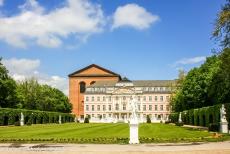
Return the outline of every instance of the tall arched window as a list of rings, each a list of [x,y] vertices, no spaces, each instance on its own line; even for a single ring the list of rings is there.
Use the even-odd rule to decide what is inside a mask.
[[[85,81],[84,83],[83,81],[79,83],[80,89],[80,93],[84,93],[86,88]]]
[[[95,82],[96,81],[92,81],[91,83],[90,81],[90,85],[94,84]]]

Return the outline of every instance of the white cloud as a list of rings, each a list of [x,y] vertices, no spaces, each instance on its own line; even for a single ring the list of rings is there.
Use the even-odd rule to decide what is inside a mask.
[[[48,12],[35,0],[27,0],[25,4],[18,6],[21,10],[19,14],[11,16],[0,17],[0,39],[11,45],[18,47],[26,48],[28,44],[28,41],[33,41],[38,45],[49,47],[59,47],[62,43],[62,39],[64,39],[71,35],[74,35],[78,37],[82,36],[83,37],[91,35],[103,31],[104,24],[105,20],[102,9],[99,4],[91,3],[87,0],[67,0],[64,6],[55,9]]]
[[[12,58],[10,59],[3,59],[2,62],[6,67],[9,71],[10,75],[17,81],[22,81],[29,78],[33,77],[37,79],[40,84],[46,84],[59,89],[65,93],[67,96],[68,94],[68,83],[67,79],[59,76],[51,76],[47,74],[43,73],[41,73],[38,71],[41,64],[40,60],[36,59],[20,59]]]
[[[159,20],[159,16],[155,15],[154,15],[149,12],[144,8],[136,4],[126,4],[128,5],[118,7],[115,12],[113,18],[113,22],[112,29],[118,28],[123,26],[127,26],[132,27],[139,30],[145,29],[150,27],[150,25]]]
[[[198,57],[188,58],[184,58],[175,62],[173,66],[184,65],[190,64],[194,64],[198,63],[203,62],[207,59],[206,58],[205,56],[200,56]]]
[[[9,59],[3,59],[2,61],[3,63],[6,67],[8,69],[13,73],[26,74],[30,73],[37,69],[40,65],[40,60],[36,59],[35,60],[27,59],[20,59],[13,58]]]
[[[4,5],[4,0],[0,0],[0,7]]]

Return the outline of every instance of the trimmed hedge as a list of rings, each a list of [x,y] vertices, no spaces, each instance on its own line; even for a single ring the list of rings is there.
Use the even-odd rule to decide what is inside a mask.
[[[60,114],[62,118],[62,123],[71,122],[75,121],[74,120],[74,115],[66,113],[52,112],[43,111],[33,110],[18,109],[4,108],[0,108],[0,126],[7,125],[14,125],[19,123],[21,114],[22,112],[24,116],[24,124],[29,124],[27,125],[35,124],[39,124],[54,123],[58,123],[59,117]]]
[[[210,124],[216,124],[220,122],[220,112],[221,104],[216,105],[207,107],[206,107],[195,109],[188,110],[181,112],[181,114],[182,120],[184,124],[200,126],[209,127]],[[179,115],[179,111],[178,113],[171,113],[169,117],[170,121],[174,123],[178,122]],[[226,117],[230,127],[230,103],[226,104],[225,104],[226,114],[227,112]]]

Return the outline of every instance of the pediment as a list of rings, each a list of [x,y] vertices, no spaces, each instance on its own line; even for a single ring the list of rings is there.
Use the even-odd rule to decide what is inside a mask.
[[[129,95],[135,94],[135,90],[131,88],[118,88],[120,89],[116,89],[113,93],[114,94],[131,94]]]
[[[91,65],[90,65],[84,68],[74,72],[68,75],[71,76],[113,76],[120,77],[120,75],[113,72],[97,65],[93,64]]]

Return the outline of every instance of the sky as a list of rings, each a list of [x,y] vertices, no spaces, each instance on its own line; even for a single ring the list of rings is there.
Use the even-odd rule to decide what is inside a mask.
[[[179,69],[183,69],[187,71],[194,67],[200,66],[205,60],[207,56],[211,56],[213,49],[218,48],[218,45],[211,37],[217,15],[226,0],[189,0],[191,1],[180,0],[72,0],[0,0],[0,57],[2,57],[2,62],[7,68],[10,74],[15,80],[20,81],[33,77],[37,79],[41,84],[47,84],[59,89],[68,95],[68,74],[94,63],[128,78],[132,80],[169,80],[177,78]]]

